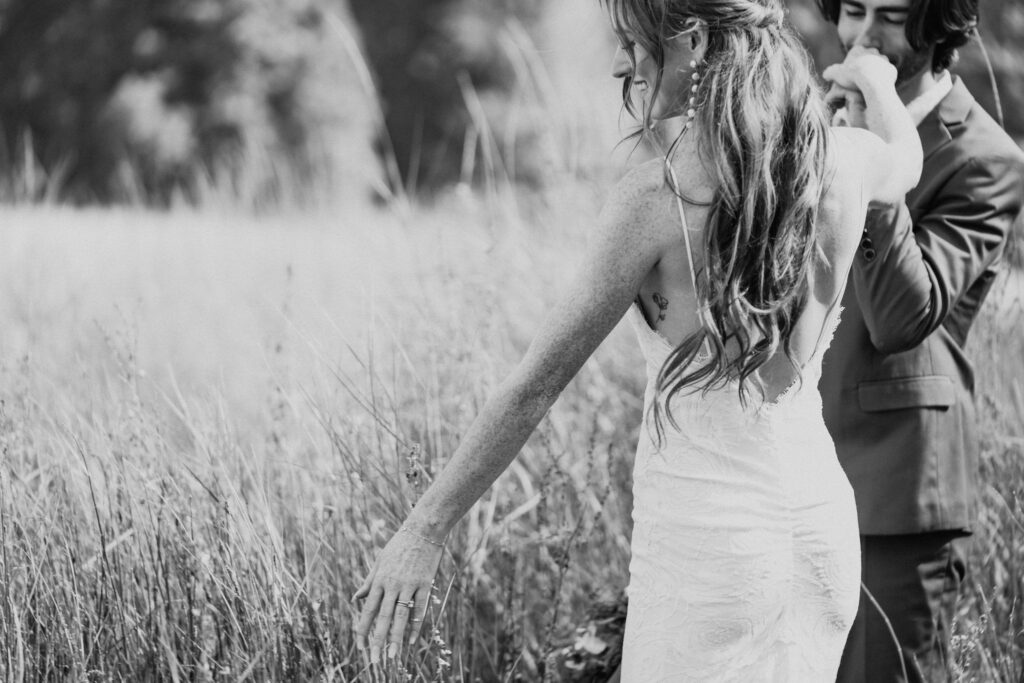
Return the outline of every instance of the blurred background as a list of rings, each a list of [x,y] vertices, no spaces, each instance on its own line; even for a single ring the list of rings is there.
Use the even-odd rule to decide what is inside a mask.
[[[0,198],[23,200],[46,197],[79,204],[127,202],[164,206],[177,202],[198,203],[214,187],[259,205],[352,198],[427,197],[452,186],[503,181],[534,188],[550,180],[551,173],[595,174],[608,165],[610,148],[620,139],[618,89],[607,73],[614,42],[595,0],[77,0],[0,0]],[[1003,101],[1007,129],[1017,138],[1024,136],[1023,4],[1011,0],[986,0],[981,28]],[[790,16],[821,67],[838,59],[834,29],[821,20],[812,0],[789,0]],[[965,49],[956,70],[989,111],[994,111],[993,91],[980,49],[975,44]]]

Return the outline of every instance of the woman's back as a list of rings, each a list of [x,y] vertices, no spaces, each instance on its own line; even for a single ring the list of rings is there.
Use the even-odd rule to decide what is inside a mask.
[[[745,402],[740,399],[736,380],[708,389],[683,390],[668,399],[656,389],[660,370],[680,339],[694,333],[700,322],[690,265],[706,224],[707,208],[678,201],[676,213],[663,216],[678,231],[677,245],[667,238],[668,225],[653,228],[667,239],[665,254],[640,291],[655,308],[644,312],[637,306],[630,312],[649,372],[644,415],[634,469],[634,523],[629,610],[623,671],[625,681],[731,680],[818,681],[832,679],[859,597],[859,541],[852,490],[836,459],[834,446],[821,418],[821,402],[817,387],[822,357],[838,321],[840,300],[859,232],[857,220],[865,211],[855,172],[836,171],[834,181],[826,187],[815,228],[821,251],[807,274],[810,293],[792,331],[793,356],[799,372],[782,350],[758,370],[767,395]],[[674,173],[683,195],[704,191],[709,178],[689,163],[690,174]],[[653,407],[660,403],[667,418],[655,425]],[[688,241],[681,232],[689,225],[692,232]],[[708,361],[702,352],[693,362]]]
[[[678,185],[678,198],[666,181],[664,163],[651,161],[638,171],[641,183],[651,185],[644,201],[651,204],[641,212],[650,222],[651,238],[661,242],[663,256],[642,284],[638,298],[646,323],[674,348],[708,322],[699,316],[700,304],[694,282],[704,268],[701,246],[705,242],[715,189],[712,175],[699,160],[694,143],[680,145],[670,175]],[[800,380],[801,371],[830,336],[837,308],[845,287],[847,275],[860,238],[866,206],[862,185],[863,164],[849,162],[856,159],[855,141],[845,129],[830,130],[827,160],[824,171],[825,182],[814,226],[816,253],[806,274],[808,296],[802,308],[797,311],[790,335],[792,362],[782,346],[756,373],[768,402],[773,402],[787,389]]]

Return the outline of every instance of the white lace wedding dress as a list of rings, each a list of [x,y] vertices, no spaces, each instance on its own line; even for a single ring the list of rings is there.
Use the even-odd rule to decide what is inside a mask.
[[[671,406],[679,430],[664,419],[664,439],[660,446],[647,410],[634,467],[634,523],[628,609],[621,676],[624,683],[713,682],[832,683],[858,603],[860,572],[859,538],[853,494],[823,421],[818,383],[822,357],[838,321],[839,309],[830,312],[818,348],[803,370],[802,380],[773,403],[758,406],[757,395],[743,408],[734,384],[705,394],[676,395]],[[645,406],[656,400],[653,383],[672,346],[647,323],[636,304],[629,310],[647,365],[648,383]]]

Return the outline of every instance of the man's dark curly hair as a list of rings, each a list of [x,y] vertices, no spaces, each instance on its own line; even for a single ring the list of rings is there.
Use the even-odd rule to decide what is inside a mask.
[[[909,43],[914,50],[923,50],[934,44],[935,50],[932,66],[933,72],[949,68],[955,60],[957,49],[967,44],[974,33],[979,22],[978,0],[911,0],[905,31]],[[843,0],[818,0],[819,7],[826,18],[834,24],[838,24]]]

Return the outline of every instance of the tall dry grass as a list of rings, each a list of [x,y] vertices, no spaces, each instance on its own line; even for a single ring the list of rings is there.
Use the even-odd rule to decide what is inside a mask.
[[[451,450],[488,392],[517,359],[548,300],[555,296],[593,212],[595,190],[581,190],[575,210],[550,208],[535,225],[506,224],[495,242],[485,208],[458,202],[419,212],[411,224],[379,211],[259,221],[226,217],[28,208],[2,211],[0,333],[0,669],[3,680],[358,680],[372,677],[350,639],[355,607],[349,600],[371,560]],[[569,637],[595,600],[616,598],[627,580],[631,454],[640,415],[641,362],[627,330],[618,330],[581,372],[510,470],[456,529],[446,553],[424,637],[388,680],[535,680],[544,652]],[[1024,412],[1019,278],[985,312],[970,343],[979,363],[980,404],[984,418],[983,509],[955,641],[960,681],[1018,681],[1022,667],[1020,597],[1023,561],[1021,496]]]
[[[470,206],[423,212],[412,226],[371,210],[338,224],[325,217],[254,223],[192,214],[176,218],[139,212],[78,212],[49,208],[4,211],[1,235],[4,289],[0,382],[0,564],[0,660],[5,680],[90,679],[253,680],[355,680],[365,673],[351,641],[352,594],[372,557],[444,459],[488,392],[524,348],[531,325],[561,281],[581,224],[566,232],[509,227],[495,243],[480,209]],[[627,336],[619,335],[576,381],[507,476],[473,510],[450,542],[430,629],[406,664],[416,679],[495,680],[538,672],[537,656],[566,632],[591,596],[620,591],[627,575],[629,443],[639,415],[637,358]]]
[[[1024,273],[1013,269],[997,281],[994,292],[973,329],[967,348],[977,360],[977,400],[982,448],[981,454],[979,518],[975,534],[969,541],[968,581],[959,608],[953,644],[957,662],[956,679],[962,681],[996,681],[1009,683],[1024,680],[1024,333]]]

